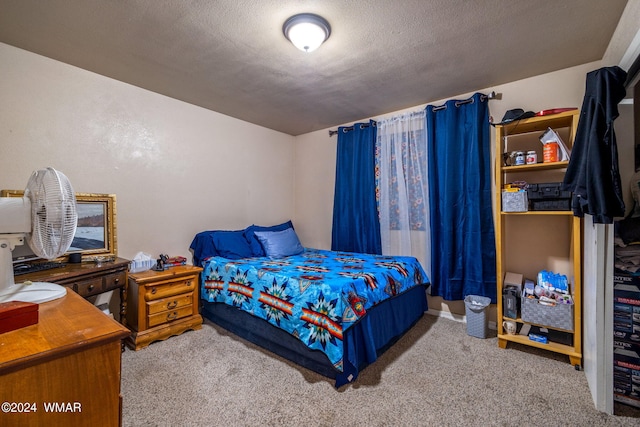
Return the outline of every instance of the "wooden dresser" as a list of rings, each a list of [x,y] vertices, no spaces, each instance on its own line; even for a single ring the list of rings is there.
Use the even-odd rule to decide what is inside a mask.
[[[126,288],[128,267],[131,261],[121,258],[117,258],[112,262],[104,262],[99,266],[92,262],[85,262],[76,264],[68,263],[63,267],[20,275],[15,277],[16,284],[26,281],[38,281],[55,283],[70,288],[84,298],[94,296],[104,292],[119,289],[120,293],[120,318],[123,323],[126,316]]]
[[[121,426],[121,340],[129,336],[129,330],[72,291],[68,291],[65,297],[39,305],[39,320],[37,324],[0,334],[0,402],[2,409],[0,416],[0,425],[17,426]]]
[[[153,341],[166,339],[174,335],[180,334],[187,330],[196,330],[201,328],[202,320],[198,308],[198,298],[199,276],[202,268],[186,265],[169,268],[163,271],[150,270],[145,272],[129,274],[127,319],[127,324],[132,330],[132,334],[126,341],[128,345],[136,350],[147,346]]]

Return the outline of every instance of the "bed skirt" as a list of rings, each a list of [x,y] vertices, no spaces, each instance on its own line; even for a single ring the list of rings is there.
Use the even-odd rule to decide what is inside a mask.
[[[343,340],[344,349],[343,372],[338,371],[321,351],[308,349],[300,340],[262,319],[223,303],[213,303],[202,300],[202,315],[212,322],[245,339],[297,364],[329,378],[335,379],[335,386],[339,387],[355,380],[362,369],[373,362],[419,320],[427,310],[426,285],[419,285],[393,297],[368,310],[366,315],[344,333]]]

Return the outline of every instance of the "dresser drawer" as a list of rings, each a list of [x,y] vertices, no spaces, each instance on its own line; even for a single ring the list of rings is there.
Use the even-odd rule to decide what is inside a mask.
[[[94,277],[94,278],[86,280],[74,282],[73,284],[73,288],[77,293],[83,297],[86,297],[98,294],[103,292],[103,281],[102,277]]]
[[[160,300],[156,300],[147,303],[147,315],[153,315],[163,311],[172,310],[186,306],[192,306],[193,300],[193,292],[190,293],[167,298]]]
[[[182,278],[166,281],[157,282],[149,285],[146,285],[145,300],[149,301],[156,300],[176,295],[192,292],[194,289],[197,282],[196,277],[190,276],[192,277]]]
[[[190,316],[193,314],[193,306],[184,306],[186,307],[179,308],[172,310],[166,311],[152,315],[148,315],[148,323],[149,327],[153,327],[176,320],[182,318]]]
[[[104,290],[106,291],[116,289],[121,287],[125,284],[127,279],[127,274],[125,270],[120,272],[114,273],[104,276]]]

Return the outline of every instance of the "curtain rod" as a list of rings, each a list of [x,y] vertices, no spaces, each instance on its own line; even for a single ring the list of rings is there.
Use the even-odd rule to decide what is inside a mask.
[[[329,130],[329,135],[330,137],[334,135],[339,133],[339,131],[337,130]],[[344,132],[352,131],[354,128],[354,126],[350,126],[343,129]],[[368,127],[371,125],[368,123],[364,123],[366,124],[360,124],[361,129],[364,128]],[[372,124],[375,128],[376,125],[376,123],[374,120]]]
[[[494,90],[487,95],[481,95],[480,97],[482,101],[486,99],[490,100],[495,99],[501,99],[501,94],[496,94]],[[473,102],[473,98],[469,98],[469,99],[461,101],[458,101],[455,103],[456,107]],[[446,109],[446,104],[445,104],[435,107],[434,107],[432,111],[438,111],[444,109]]]
[[[481,100],[487,99],[490,100],[496,99],[500,100],[503,94],[498,93],[497,95],[495,91],[491,91],[488,95],[481,95]],[[456,106],[462,105],[473,102],[473,98],[466,99],[468,100],[460,101],[456,102]],[[433,108],[433,111],[437,111],[446,108],[446,104]],[[329,130],[329,135],[330,137],[340,132],[337,130]],[[347,132],[352,130],[355,128],[352,126],[344,128],[344,131]],[[368,127],[370,124],[365,124],[360,127]],[[375,127],[376,123],[374,120],[373,124]]]

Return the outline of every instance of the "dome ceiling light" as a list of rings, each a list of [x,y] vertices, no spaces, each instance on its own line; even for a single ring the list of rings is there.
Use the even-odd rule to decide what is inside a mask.
[[[329,23],[322,17],[314,14],[304,13],[293,16],[286,20],[283,26],[283,32],[286,38],[291,41],[294,46],[303,51],[307,52],[311,52],[317,49],[329,37],[331,30]]]

